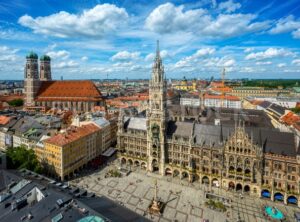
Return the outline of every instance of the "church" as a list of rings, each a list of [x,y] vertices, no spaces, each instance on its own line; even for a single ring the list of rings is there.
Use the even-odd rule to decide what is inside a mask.
[[[167,88],[162,61],[158,46],[152,70],[152,74],[149,84],[149,108],[144,112],[134,115],[127,114],[125,109],[120,112],[118,123],[118,156],[122,167],[138,168],[149,172],[156,173],[164,177],[202,184],[209,189],[213,187],[260,197],[288,204],[299,205],[300,183],[300,150],[299,143],[295,138],[294,134],[280,131],[272,126],[270,118],[262,110],[254,110],[204,107],[204,108],[167,105],[166,92]]]
[[[24,73],[25,105],[25,110],[46,110],[51,108],[81,112],[90,112],[95,106],[104,105],[104,100],[100,92],[92,81],[88,80],[52,80],[51,71],[51,58],[46,55],[40,56],[40,63],[38,63],[38,55],[31,51],[26,57],[26,63]]]

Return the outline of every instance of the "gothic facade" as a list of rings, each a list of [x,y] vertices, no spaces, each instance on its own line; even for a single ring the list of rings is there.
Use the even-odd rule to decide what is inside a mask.
[[[198,183],[205,184],[209,187],[214,187],[239,192],[289,204],[298,204],[300,189],[300,150],[293,134],[289,133],[284,133],[272,128],[262,111],[237,110],[224,108],[215,117],[211,113],[215,110],[197,110],[193,112],[183,107],[179,108],[181,112],[174,111],[174,107],[166,106],[166,83],[162,61],[157,47],[156,57],[154,61],[149,88],[149,108],[146,112],[146,115],[140,114],[133,116],[126,115],[124,111],[120,112],[118,124],[118,152],[121,164],[131,165],[151,172],[155,172],[163,176],[176,177],[182,180],[187,180],[191,183]],[[195,113],[207,113],[202,115],[192,118]],[[234,121],[230,121],[231,116]]]

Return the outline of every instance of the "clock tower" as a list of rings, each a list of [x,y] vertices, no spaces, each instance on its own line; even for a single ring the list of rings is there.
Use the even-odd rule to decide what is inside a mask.
[[[162,175],[164,174],[165,161],[166,133],[166,127],[167,115],[166,106],[167,102],[166,99],[166,92],[167,88],[166,81],[164,74],[164,69],[160,55],[159,46],[159,42],[157,41],[156,55],[152,69],[152,75],[149,84],[149,108],[147,114],[147,137],[148,145],[147,149],[148,155],[148,170],[152,172],[157,172]]]

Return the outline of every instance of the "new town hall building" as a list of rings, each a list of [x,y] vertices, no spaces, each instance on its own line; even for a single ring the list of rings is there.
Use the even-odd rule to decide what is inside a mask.
[[[100,92],[91,80],[78,80],[56,81],[52,80],[51,69],[51,59],[49,56],[45,55],[40,58],[40,65],[38,62],[38,55],[31,51],[26,57],[26,63],[24,71],[25,105],[26,110],[43,110],[51,108],[60,109],[67,109],[72,111],[87,112],[92,110],[96,106],[105,104]]]
[[[292,133],[281,132],[274,129],[268,116],[263,111],[220,108],[222,109],[186,107],[176,105],[166,106],[166,83],[162,61],[158,49],[153,66],[151,79],[149,83],[149,109],[135,116],[126,115],[124,110],[120,113],[118,127],[118,148],[121,164],[131,165],[133,167],[137,167],[166,176],[177,177],[183,180],[187,180],[192,183],[201,183],[211,187],[217,187],[228,190],[246,193],[255,196],[283,202],[287,204],[298,204],[300,188],[300,152],[299,143]]]

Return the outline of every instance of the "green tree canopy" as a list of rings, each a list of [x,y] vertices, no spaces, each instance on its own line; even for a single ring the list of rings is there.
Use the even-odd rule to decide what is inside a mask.
[[[24,102],[23,99],[15,99],[8,102],[8,103],[10,106],[17,107],[23,106]]]
[[[19,146],[21,147],[11,148],[7,149],[6,156],[7,154],[7,158],[8,168],[17,169],[25,168],[32,171],[39,173],[41,173],[42,169],[42,168],[33,150],[31,149],[27,149],[23,146]]]

